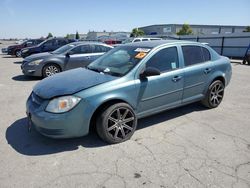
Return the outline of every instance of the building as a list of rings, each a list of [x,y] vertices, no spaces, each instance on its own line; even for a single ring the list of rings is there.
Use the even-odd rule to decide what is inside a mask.
[[[122,41],[127,39],[128,37],[129,39],[130,33],[131,32],[110,32],[102,31],[104,32],[89,31],[87,35],[86,40],[95,40],[99,41],[112,40],[118,40]]]
[[[79,34],[80,40],[85,40],[87,36],[87,34]],[[75,39],[76,38],[76,34],[69,34],[68,37],[70,39]]]
[[[213,34],[223,34],[238,33],[242,33],[245,29],[248,26],[238,26],[220,25],[190,25],[191,29],[192,27],[193,33],[194,35]],[[144,31],[145,35],[174,35],[182,28],[183,24],[163,24],[159,25],[152,25],[138,28]]]

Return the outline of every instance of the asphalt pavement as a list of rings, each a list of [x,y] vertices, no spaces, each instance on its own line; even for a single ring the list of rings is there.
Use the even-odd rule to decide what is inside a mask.
[[[197,104],[190,105],[158,114],[139,121],[138,129],[131,140],[117,145],[108,145],[101,141],[95,133],[78,139],[55,140],[44,137],[33,130],[30,134],[27,130],[27,121],[25,113],[25,103],[34,85],[41,80],[23,76],[20,68],[21,58],[15,58],[1,54],[0,59],[0,162],[0,188],[11,187],[80,187],[125,188],[148,187],[187,187],[191,188],[198,187],[234,187],[241,188],[250,187],[250,66],[233,63],[233,75],[230,85],[226,88],[224,100],[218,108],[209,110]]]

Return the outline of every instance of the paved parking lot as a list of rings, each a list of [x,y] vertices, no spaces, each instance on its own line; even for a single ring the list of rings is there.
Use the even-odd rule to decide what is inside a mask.
[[[25,117],[25,102],[33,87],[39,80],[23,76],[20,69],[20,58],[14,58],[4,55],[0,55],[0,155],[0,187],[101,187],[105,188],[114,187],[191,187],[237,187],[242,188],[250,186],[250,67],[233,63],[233,77],[230,85],[226,90],[224,101],[217,109],[207,110],[198,104],[190,105],[140,120],[138,128],[131,140],[121,144],[113,145],[106,145],[93,133],[88,136],[76,139],[58,140],[49,139],[40,135],[34,131],[27,133],[27,121]]]

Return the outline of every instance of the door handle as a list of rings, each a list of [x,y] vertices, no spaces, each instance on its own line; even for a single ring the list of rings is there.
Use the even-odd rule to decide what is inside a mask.
[[[172,79],[173,82],[179,82],[177,81],[181,80],[182,76],[174,76]]]
[[[87,60],[88,59],[92,58],[90,56],[86,56]]]
[[[211,68],[206,68],[204,71],[205,74],[209,74],[212,70]]]

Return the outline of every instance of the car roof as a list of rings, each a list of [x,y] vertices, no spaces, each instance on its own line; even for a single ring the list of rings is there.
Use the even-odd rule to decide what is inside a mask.
[[[123,44],[125,46],[142,47],[154,48],[161,45],[168,44],[201,44],[196,42],[191,41],[177,40],[154,40],[152,41],[148,41],[138,42]]]
[[[99,45],[110,46],[104,43],[92,41],[79,41],[77,42],[68,43],[70,44],[79,45],[84,44],[88,44]]]

